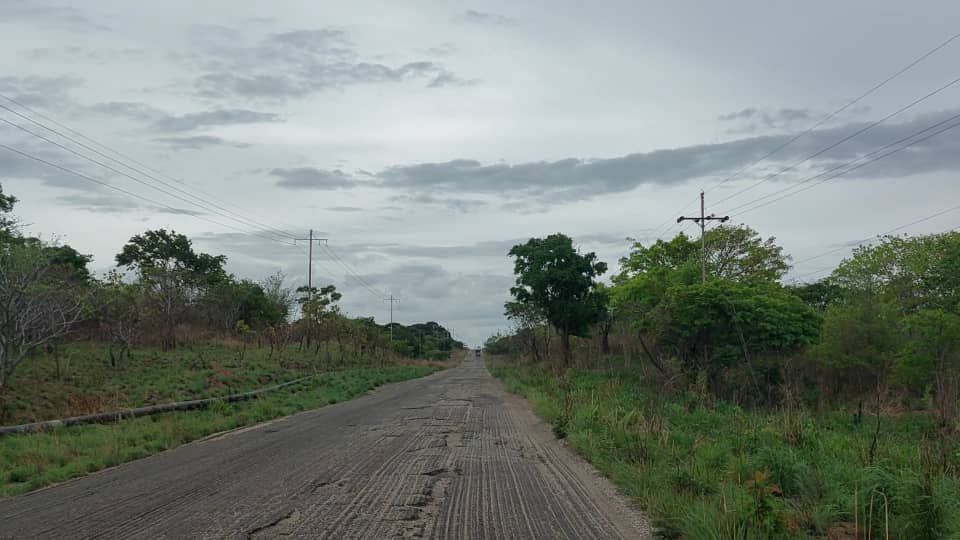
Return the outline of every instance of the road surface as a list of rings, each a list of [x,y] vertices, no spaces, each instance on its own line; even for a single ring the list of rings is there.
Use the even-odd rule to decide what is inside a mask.
[[[147,458],[23,496],[0,501],[0,538],[301,538],[574,539],[649,538],[642,516],[626,506],[602,477],[553,438],[547,426],[535,418],[524,401],[506,393],[478,359],[470,355],[461,366],[420,379],[391,385],[362,398],[216,436]]]

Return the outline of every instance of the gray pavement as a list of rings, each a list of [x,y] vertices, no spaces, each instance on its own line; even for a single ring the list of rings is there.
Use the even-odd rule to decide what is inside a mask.
[[[551,436],[548,427],[534,417],[523,400],[507,394],[472,353],[461,366],[420,379],[390,385],[361,398],[217,436],[83,478],[0,502],[0,537],[25,538],[362,538],[515,539],[649,538],[642,516],[627,506],[601,476]]]

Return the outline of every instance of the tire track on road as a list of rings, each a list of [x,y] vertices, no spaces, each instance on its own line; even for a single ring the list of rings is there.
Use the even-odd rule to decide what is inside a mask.
[[[315,538],[348,539],[415,538],[476,540],[512,538],[575,539],[585,538],[624,539],[651,538],[642,516],[625,504],[604,478],[552,437],[549,427],[536,419],[522,400],[506,393],[478,359],[471,356],[459,367],[419,380],[389,386],[360,399],[288,417],[272,426],[228,433],[28,495],[0,501],[1,535],[82,538],[113,537],[138,538]]]

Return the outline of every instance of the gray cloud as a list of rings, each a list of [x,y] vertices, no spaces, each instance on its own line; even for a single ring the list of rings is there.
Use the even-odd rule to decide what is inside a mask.
[[[179,208],[145,204],[134,198],[110,192],[103,192],[95,194],[80,193],[67,196],[61,196],[57,198],[60,203],[91,212],[116,214],[134,212],[156,214],[154,213],[191,216],[202,216],[207,212]]]
[[[84,85],[84,80],[78,77],[66,75],[53,77],[35,76],[20,77],[12,76],[6,76],[0,77],[0,93],[10,97],[28,106],[43,107],[57,107],[72,101],[68,91]]]
[[[141,122],[148,123],[151,130],[166,133],[181,133],[209,127],[276,122],[283,121],[276,113],[261,112],[243,109],[217,109],[177,115],[171,114],[144,103],[134,102],[106,102],[93,105],[90,109],[96,113],[114,116],[123,116]]]
[[[446,57],[458,51],[458,47],[452,43],[445,42],[438,45],[424,49],[418,49],[417,52],[424,54],[428,54],[439,57]]]
[[[346,206],[336,206],[334,207],[328,207],[327,210],[331,211],[348,213],[365,211],[365,209],[360,207]]]
[[[343,189],[354,187],[356,183],[349,175],[338,169],[332,170],[326,170],[310,167],[302,167],[298,168],[276,168],[271,170],[269,174],[281,178],[276,182],[276,186],[294,189],[309,189],[320,190]]]
[[[223,146],[237,148],[246,148],[251,145],[245,143],[229,141],[219,137],[211,136],[187,136],[183,137],[166,137],[156,138],[152,140],[171,146],[175,150],[197,150],[213,146]]]
[[[150,50],[139,48],[99,49],[93,49],[72,45],[71,46],[38,48],[29,49],[21,52],[24,57],[33,61],[60,60],[74,62],[92,61],[98,63],[103,63],[108,60],[142,60],[150,54]]]
[[[753,107],[717,116],[717,119],[723,122],[734,123],[738,125],[728,130],[728,133],[752,133],[764,130],[792,129],[804,125],[808,125],[818,119],[819,115],[807,109],[783,108],[772,110],[763,110]]]
[[[115,116],[122,116],[141,121],[150,121],[163,116],[168,116],[162,111],[145,103],[133,102],[120,102],[114,101],[112,102],[99,103],[90,107],[90,110],[96,113]]]
[[[97,194],[85,194],[81,193],[68,196],[63,196],[56,198],[60,203],[82,209],[94,212],[117,213],[127,212],[139,207],[138,202],[130,198],[109,193]]]
[[[0,152],[0,169],[3,179],[7,178],[29,180],[33,181],[38,180],[44,184],[52,187],[65,188],[87,193],[102,190],[106,188],[70,173],[8,151],[4,150]],[[30,139],[23,139],[11,144],[11,147],[42,159],[96,179],[105,181],[109,180],[109,176],[104,176],[99,169],[93,173],[88,170],[88,163],[76,160],[41,143],[35,143]]]
[[[354,244],[342,246],[344,250],[360,253],[374,253],[381,254],[391,257],[412,257],[436,259],[448,259],[464,257],[492,257],[505,258],[512,247],[520,243],[526,242],[528,238],[514,237],[516,238],[481,241],[470,244],[448,245],[441,246],[391,243],[375,244]],[[625,246],[630,245],[626,235],[622,235],[606,233],[592,233],[573,236],[575,243],[582,244],[612,246]]]
[[[466,22],[502,26],[515,26],[519,24],[518,20],[504,15],[479,11],[470,9],[465,11],[462,17]]]
[[[205,51],[199,66],[205,72],[194,79],[194,88],[199,95],[209,98],[230,98],[267,99],[279,101],[302,97],[328,89],[364,84],[425,80],[430,87],[472,84],[447,70],[440,64],[429,61],[415,61],[392,66],[377,62],[363,61],[345,32],[335,28],[293,31],[271,34],[252,47],[242,46],[243,37],[237,30],[221,27],[196,33],[195,42]]]
[[[404,203],[411,203],[418,206],[427,205],[443,206],[447,208],[465,213],[471,211],[487,206],[487,202],[475,199],[468,199],[453,197],[436,197],[428,193],[419,193],[412,195],[400,195],[391,197],[390,201]]]
[[[586,199],[605,194],[626,192],[642,185],[677,185],[700,178],[726,175],[762,156],[788,139],[789,135],[768,135],[741,139],[722,143],[667,149],[603,159],[588,159],[569,158],[551,162],[535,162],[516,164],[486,164],[470,159],[389,167],[376,175],[383,187],[427,193],[432,197],[437,193],[509,194],[544,203],[550,203]],[[960,169],[960,130],[953,130],[895,155],[873,166],[864,167],[851,176],[903,176],[928,172]],[[840,162],[858,158],[884,145],[917,132],[960,111],[945,111],[921,116],[900,123],[879,125],[806,164],[815,168],[828,168]],[[793,143],[774,157],[785,164],[805,158],[868,124],[853,123],[812,132]],[[781,178],[786,180],[792,177],[788,174]]]
[[[391,243],[385,244],[353,244],[343,248],[353,252],[370,252],[394,256],[442,259],[452,257],[506,257],[507,253],[512,246],[524,240],[514,239],[500,240],[483,241],[471,244],[441,246],[433,245],[418,245]]]
[[[159,131],[172,132],[185,132],[205,127],[229,125],[276,122],[280,121],[279,115],[272,113],[266,113],[240,109],[222,109],[218,110],[191,113],[177,116],[171,115],[153,122],[153,127]]]
[[[471,86],[479,83],[479,79],[463,79],[451,72],[442,69],[427,86],[431,88],[437,88],[449,86]]]
[[[88,17],[74,7],[40,4],[26,0],[4,0],[1,7],[5,21],[21,21],[40,22],[47,25],[56,26],[79,32],[100,31],[110,31],[109,27]]]
[[[488,206],[488,201],[460,196],[464,194],[487,195],[503,198],[509,193],[510,200],[501,207],[505,210],[525,213],[546,211],[550,205],[630,191],[642,185],[672,186],[699,179],[727,175],[754,161],[789,139],[790,135],[766,135],[713,144],[666,149],[602,159],[567,158],[552,162],[506,163],[485,164],[472,159],[458,159],[445,162],[391,166],[375,174],[362,185],[404,191],[390,199],[398,203],[443,206],[464,213]],[[945,170],[960,171],[960,133],[959,129],[950,131],[851,173],[849,177],[896,177]],[[901,123],[879,125],[806,163],[797,171],[781,175],[778,180],[789,180],[809,169],[826,170],[863,156],[882,146],[910,135],[957,114],[959,110],[922,115]],[[815,131],[797,140],[768,161],[773,170],[803,159],[869,124],[852,123]],[[353,187],[361,183],[357,176],[338,170],[330,171],[311,168],[275,169],[270,174],[284,178],[276,185],[296,189],[328,189]]]

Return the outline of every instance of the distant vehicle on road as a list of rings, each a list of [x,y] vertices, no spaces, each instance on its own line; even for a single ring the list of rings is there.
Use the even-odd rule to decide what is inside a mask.
[[[480,357],[481,351],[480,349],[476,349],[475,351],[475,355],[476,357]]]

